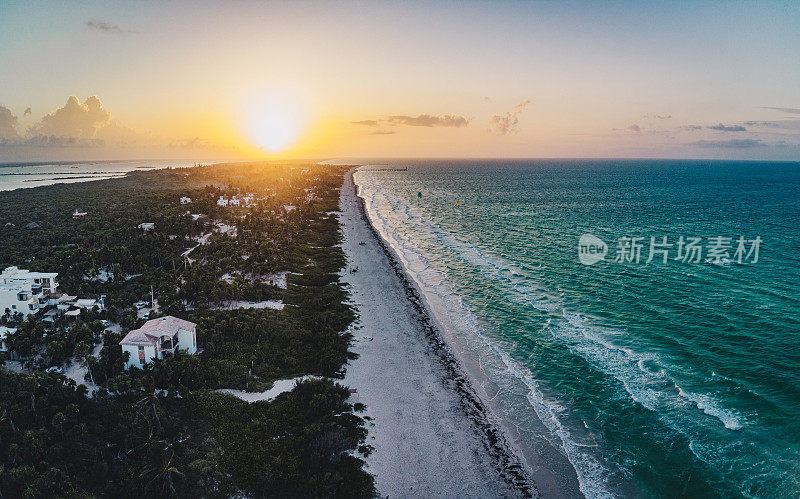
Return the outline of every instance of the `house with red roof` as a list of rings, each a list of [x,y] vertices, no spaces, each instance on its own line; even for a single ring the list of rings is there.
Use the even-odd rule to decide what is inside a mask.
[[[127,352],[130,354],[126,364],[126,369],[136,366],[140,368],[154,359],[162,359],[171,358],[178,349],[189,354],[195,354],[197,350],[196,324],[173,316],[166,316],[160,318],[149,320],[140,328],[132,330],[119,342],[123,353]]]

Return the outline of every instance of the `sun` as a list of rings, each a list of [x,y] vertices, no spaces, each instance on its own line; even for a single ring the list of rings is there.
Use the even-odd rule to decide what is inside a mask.
[[[304,118],[302,108],[297,101],[287,96],[262,96],[249,102],[245,111],[246,131],[253,143],[263,150],[272,153],[282,152],[292,146],[300,137],[304,123]]]

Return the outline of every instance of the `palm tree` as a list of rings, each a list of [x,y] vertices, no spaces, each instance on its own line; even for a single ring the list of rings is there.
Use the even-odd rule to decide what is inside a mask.
[[[92,352],[92,347],[83,342],[79,342],[75,347],[75,351],[76,357],[82,367],[86,368],[88,372],[90,379],[91,384],[95,385],[91,369],[91,360],[93,359]]]
[[[174,484],[173,476],[183,475],[173,463],[174,453],[168,458],[165,458],[162,465],[145,472],[145,474],[152,474],[153,478],[150,480],[145,488],[146,493],[154,483],[161,482],[161,491],[164,496],[173,497],[177,495]]]
[[[160,407],[160,403],[157,392],[154,388],[152,392],[142,398],[136,405],[141,411],[144,408],[149,404],[151,406],[153,415],[157,425],[159,432],[162,428],[159,415]]]
[[[36,413],[35,400],[36,391],[38,387],[38,377],[36,373],[24,376],[23,381],[26,391],[29,390],[30,396],[31,409],[35,416]]]

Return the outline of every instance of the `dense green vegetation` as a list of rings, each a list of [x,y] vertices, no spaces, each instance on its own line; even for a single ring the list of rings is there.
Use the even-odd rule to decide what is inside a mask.
[[[372,493],[372,479],[361,470],[362,462],[349,454],[365,436],[365,430],[347,402],[348,390],[329,381],[308,381],[270,403],[247,404],[234,397],[204,390],[191,392],[184,399],[135,390],[88,399],[84,387],[77,389],[53,373],[13,374],[0,369],[0,443],[2,462],[0,484],[4,497],[45,497],[95,495],[122,497],[146,494],[151,496],[228,497],[242,490],[259,496],[292,497],[325,496],[361,497]]]
[[[0,369],[0,497],[107,496],[177,496],[364,497],[375,492],[356,450],[366,451],[364,423],[348,402],[348,389],[329,380],[307,381],[270,402],[247,403],[213,389],[230,388],[257,391],[270,387],[271,380],[309,374],[337,378],[347,358],[350,336],[345,332],[355,317],[337,273],[345,264],[337,219],[328,213],[337,210],[343,168],[298,164],[251,164],[137,172],[124,178],[0,193],[0,266],[15,265],[32,270],[58,272],[63,293],[85,297],[106,296],[107,311],[85,311],[73,323],[60,319],[46,331],[41,321],[4,317],[2,321],[19,329],[8,341],[27,369],[17,374]],[[162,312],[197,322],[200,355],[181,355],[126,372],[119,342],[124,334],[143,323],[132,306],[138,300],[149,300],[151,288]],[[87,387],[42,369],[74,361],[87,367],[86,384],[98,388],[93,396],[87,396]],[[216,199],[250,192],[258,199],[249,207],[218,207]],[[236,308],[237,301],[257,302],[281,299],[284,309]],[[286,287],[271,284],[278,272],[288,273]],[[121,333],[106,330],[100,319],[120,323]],[[136,227],[143,222],[155,222],[155,229],[145,232]],[[90,212],[86,217],[72,219],[75,207]],[[180,196],[192,197],[190,205],[180,205]],[[35,220],[39,229],[24,228]]]

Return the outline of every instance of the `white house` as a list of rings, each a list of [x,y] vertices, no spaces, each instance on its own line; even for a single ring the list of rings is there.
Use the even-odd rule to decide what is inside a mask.
[[[96,307],[100,310],[104,310],[104,295],[97,299],[91,298],[77,299],[73,305],[78,308],[90,310]]]
[[[181,197],[180,199],[180,203],[183,204],[188,204],[192,202],[192,199],[189,197]]]
[[[47,273],[33,272],[15,267],[7,267],[0,275],[0,316],[7,311],[12,314],[18,312],[27,315],[34,314],[57,298],[57,289],[58,285],[56,281],[57,273]]]
[[[138,225],[138,228],[146,232],[154,229],[155,225],[154,223],[142,223]]]
[[[242,206],[249,206],[253,200],[252,195],[249,195],[250,198],[246,197],[240,200],[238,196],[234,196],[229,199],[222,196],[217,200],[217,204],[224,207],[235,206],[239,207]]]
[[[64,312],[68,310],[73,307],[78,298],[77,296],[74,296],[63,294],[56,300],[56,308],[62,312]]]
[[[127,351],[130,355],[126,365],[126,369],[134,366],[141,367],[155,359],[171,358],[177,349],[190,354],[197,353],[196,324],[189,321],[170,316],[149,320],[141,328],[130,331],[120,342],[123,354]]]
[[[88,214],[87,212],[76,208],[73,213],[72,216],[73,218],[77,218],[85,216]]]

